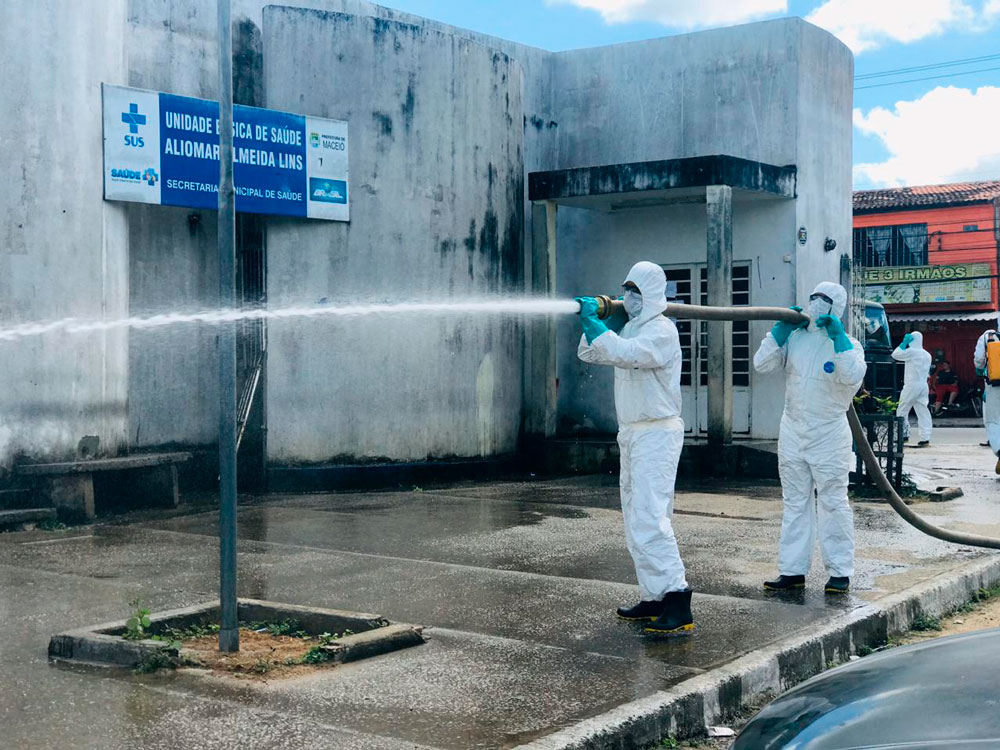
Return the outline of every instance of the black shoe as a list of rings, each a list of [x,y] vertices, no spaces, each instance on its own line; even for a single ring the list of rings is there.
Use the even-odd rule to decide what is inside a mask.
[[[918,442],[917,447],[926,447],[930,445],[930,441],[928,440],[922,440]]]
[[[830,577],[825,586],[825,593],[834,594],[843,594],[848,593],[850,586],[850,581],[849,577]]]
[[[639,620],[656,620],[662,613],[665,606],[664,601],[650,601],[642,600],[637,605],[627,608],[617,608],[617,614],[619,618],[632,621]]]
[[[667,593],[663,601],[664,608],[662,613],[656,620],[645,627],[644,632],[650,634],[668,636],[688,635],[694,632],[695,626],[690,607],[692,594],[691,588],[681,591]]]
[[[804,588],[805,584],[805,575],[785,575],[781,574],[776,580],[770,581],[765,581],[763,585],[765,590],[776,591],[783,591]]]

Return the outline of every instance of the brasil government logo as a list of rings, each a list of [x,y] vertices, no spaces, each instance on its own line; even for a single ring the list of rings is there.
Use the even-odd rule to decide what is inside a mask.
[[[310,178],[310,189],[309,200],[319,202],[341,204],[347,204],[347,185],[346,181],[333,179],[317,178]]]

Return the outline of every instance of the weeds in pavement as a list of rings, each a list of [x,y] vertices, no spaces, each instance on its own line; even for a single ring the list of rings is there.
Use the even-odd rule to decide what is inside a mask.
[[[939,618],[920,613],[911,623],[911,630],[920,632],[929,631],[940,631],[942,628]]]
[[[219,634],[220,626],[218,623],[195,623],[183,628],[178,628],[168,627],[164,628],[161,634],[153,637],[154,640],[167,640],[178,641],[191,640],[203,637],[215,635]]]
[[[122,637],[127,640],[141,640],[146,639],[149,635],[148,629],[151,625],[150,610],[143,606],[141,598],[137,598],[128,602],[129,614]]]
[[[285,620],[275,622],[254,622],[241,624],[241,626],[253,631],[262,633],[266,632],[274,636],[286,636],[305,639],[311,636],[302,628],[298,620]]]
[[[134,667],[134,672],[140,674],[146,674],[156,672],[162,669],[175,669],[181,664],[176,650],[170,646],[164,646],[148,654]]]

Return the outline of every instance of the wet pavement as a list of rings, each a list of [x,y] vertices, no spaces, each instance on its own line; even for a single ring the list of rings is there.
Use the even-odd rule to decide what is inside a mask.
[[[217,590],[216,514],[203,506],[111,519],[95,526],[0,535],[0,611],[8,637],[1,641],[0,746],[15,748],[433,748],[452,749],[512,747],[660,690],[838,615],[962,565],[983,552],[938,542],[908,527],[883,503],[855,503],[859,568],[853,595],[835,600],[821,594],[825,576],[817,556],[807,591],[788,597],[768,596],[759,585],[774,569],[781,512],[779,487],[738,481],[688,485],[678,494],[675,526],[695,594],[696,636],[656,641],[613,616],[613,608],[638,596],[623,538],[615,477],[598,475],[561,480],[475,484],[403,492],[257,497],[240,506],[239,595],[314,606],[374,612],[427,627],[428,644],[292,679],[253,683],[193,671],[141,676],[124,671],[49,664],[45,651],[51,633],[123,617],[128,599],[140,596],[156,610],[210,601]],[[953,502],[915,506],[936,524],[1000,535],[999,487],[979,430],[941,429],[932,448],[906,451],[905,469],[929,481],[961,485],[967,494]]]

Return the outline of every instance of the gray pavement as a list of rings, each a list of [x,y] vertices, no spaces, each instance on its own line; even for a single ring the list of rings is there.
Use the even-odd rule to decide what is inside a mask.
[[[192,671],[144,676],[113,670],[48,664],[45,649],[51,633],[122,617],[127,600],[138,595],[160,610],[213,599],[217,586],[216,514],[203,506],[111,519],[95,526],[0,535],[0,611],[9,636],[0,642],[0,723],[5,748],[510,748],[679,685],[795,634],[808,633],[840,615],[897,594],[987,554],[923,537],[879,503],[855,503],[859,568],[853,595],[837,600],[820,593],[824,575],[817,557],[807,590],[795,597],[768,597],[759,586],[774,571],[781,510],[778,486],[734,481],[688,485],[678,494],[675,524],[693,588],[699,632],[689,639],[654,640],[613,616],[613,607],[638,597],[630,561],[624,547],[615,477],[597,475],[562,480],[477,484],[404,492],[264,497],[240,506],[239,595],[290,603],[366,611],[427,626],[428,644],[298,678],[257,683],[219,678]],[[998,487],[988,449],[978,447],[981,429],[938,429],[932,448],[907,450],[905,467],[926,480],[961,485],[967,495],[949,503],[918,505],[919,511],[938,524],[1000,536]]]

